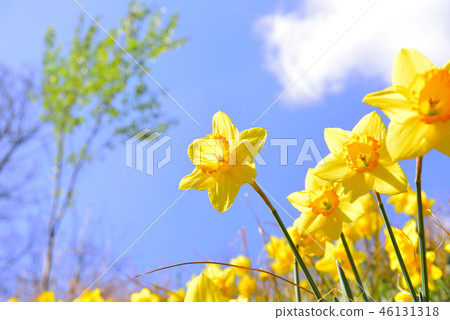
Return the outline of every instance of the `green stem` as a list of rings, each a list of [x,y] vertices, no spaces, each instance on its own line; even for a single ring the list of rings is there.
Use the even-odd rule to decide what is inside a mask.
[[[364,287],[360,277],[355,263],[345,237],[343,233],[341,233],[341,240],[344,247],[349,261],[356,280],[362,294],[363,298],[365,302],[369,302],[369,300],[364,289]]]
[[[318,301],[323,301],[322,295],[320,293],[311,275],[308,270],[306,265],[300,255],[284,224],[281,219],[276,210],[272,205],[268,198],[255,181],[249,183],[253,188],[260,196],[264,201],[271,211],[276,220],[286,239],[290,247],[306,278],[315,296]]]
[[[300,285],[300,281],[299,268],[297,260],[294,260],[294,282],[298,285]],[[299,286],[295,287],[295,292],[296,300],[297,302],[301,302],[301,291]],[[297,249],[298,251],[298,246]]]
[[[429,301],[429,297],[428,276],[427,270],[426,247],[425,232],[423,216],[423,210],[421,192],[421,183],[422,163],[423,157],[418,157],[416,164],[416,177],[415,181],[416,185],[417,207],[417,216],[418,226],[417,224],[419,239],[419,249],[421,269],[422,288],[422,292],[424,297],[424,301],[427,302]]]
[[[402,257],[399,249],[391,226],[383,204],[380,196],[378,192],[374,191],[375,196],[376,196],[381,213],[392,244],[399,264],[411,296],[414,302],[418,302],[418,299],[408,273]]]

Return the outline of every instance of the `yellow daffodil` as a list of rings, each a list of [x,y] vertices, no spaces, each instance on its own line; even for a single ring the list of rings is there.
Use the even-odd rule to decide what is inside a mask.
[[[262,281],[266,281],[270,279],[271,277],[271,275],[267,273],[263,272],[259,272],[258,274],[258,278]]]
[[[394,300],[396,302],[413,302],[412,298],[410,294],[404,291],[400,291],[395,295]]]
[[[208,264],[202,273],[214,282],[224,296],[230,298],[234,297],[238,292],[238,290],[235,284],[236,275],[232,267],[221,269],[219,265],[213,264]]]
[[[105,302],[101,295],[101,290],[98,288],[92,291],[90,290],[86,290],[80,298],[73,301],[80,302]]]
[[[328,241],[326,248],[326,253],[321,259],[316,262],[315,267],[318,271],[327,273],[331,275],[333,281],[338,281],[339,277],[336,265],[336,260],[338,260],[341,266],[346,274],[347,278],[351,278],[354,279],[354,275],[344,247],[340,239],[334,244]],[[347,241],[355,263],[357,267],[359,273],[361,273],[360,265],[366,258],[365,253],[360,251],[355,251],[353,245],[350,241]]]
[[[446,251],[450,254],[450,243],[446,245],[445,246],[444,248],[445,250]]]
[[[314,173],[322,179],[334,182],[342,182],[346,194],[349,194],[351,202],[355,201],[359,197],[373,190],[383,194],[393,195],[407,190],[407,182],[406,177],[398,163],[392,161],[386,149],[385,138],[386,140],[386,128],[381,118],[375,111],[363,117],[356,125],[352,131],[347,131],[337,128],[329,128],[325,129],[325,137],[326,143],[331,153],[324,158],[316,167]]]
[[[440,268],[433,264],[435,260],[434,252],[429,250],[426,254],[427,265],[428,283],[430,290],[433,290],[435,287],[435,281],[441,278],[443,274],[442,270]],[[410,275],[411,281],[414,287],[420,286],[422,282],[421,275],[421,270],[420,263],[419,259],[417,259],[406,266]],[[403,278],[402,284],[404,288],[407,288]]]
[[[349,223],[345,223],[343,227],[343,232],[346,238],[350,240],[354,243],[360,239],[364,238],[369,241],[374,235],[379,233],[383,224],[382,218],[378,211],[378,206],[375,200],[373,195],[369,193],[361,197],[361,202],[362,202],[365,214],[359,219],[353,222]]]
[[[407,192],[406,192],[391,196],[388,200],[389,203],[393,204],[396,212],[401,213],[403,212],[409,215],[413,216],[417,216],[417,197],[415,191],[411,190],[409,185]],[[435,201],[434,199],[428,199],[425,192],[422,189],[422,206],[424,215],[428,215],[431,211],[431,207],[432,207]]]
[[[141,292],[136,292],[132,294],[131,293],[130,300],[132,302],[157,302],[161,301],[161,299],[159,295],[152,293],[151,292],[148,288],[145,288],[140,291]]]
[[[192,173],[182,179],[179,186],[180,190],[193,189],[204,190],[208,190],[209,198],[212,205],[219,211],[223,213],[230,207],[238,193],[239,190],[242,185],[252,182],[256,176],[255,165],[253,159],[259,152],[263,145],[266,139],[267,131],[261,128],[253,128],[239,132],[225,113],[218,111],[213,118],[213,133],[208,135],[204,138],[195,140],[188,148],[188,154],[192,162],[196,166]]]
[[[218,286],[208,277],[202,273],[198,276],[191,280],[186,293],[185,302],[226,302],[230,300],[224,296]]]
[[[250,301],[248,299],[248,297],[240,295],[241,296],[239,296],[235,299],[231,299],[230,302],[246,302]]]
[[[19,299],[18,298],[13,296],[14,297],[12,297],[6,302],[19,302]]]
[[[256,287],[257,283],[256,279],[247,274],[242,277],[238,282],[238,286],[239,292],[242,296],[249,297],[250,297],[256,293]]]
[[[450,101],[450,62],[438,69],[429,59],[419,52],[413,49],[402,49],[395,58],[392,76],[392,86],[380,91],[369,94],[364,98],[363,102],[380,108],[391,120],[387,137],[387,147],[391,157],[395,161],[423,156],[432,149],[436,149],[446,155],[450,156]]]
[[[292,271],[293,267],[294,259],[294,255],[287,242],[285,238],[278,238],[275,236],[271,236],[269,242],[265,246],[268,256],[274,260],[271,265],[274,272],[279,275],[286,274]]]
[[[50,291],[44,291],[37,299],[38,302],[56,302],[54,292]]]
[[[310,256],[312,257],[316,256],[320,256],[324,254],[326,245],[326,239],[325,235],[321,232],[317,232],[316,234],[304,234],[299,226],[301,222],[297,219],[292,226],[287,229],[295,245],[296,245],[301,256]]]
[[[394,227],[392,228],[395,238],[403,259],[406,265],[410,265],[416,261],[416,249],[418,242],[418,235],[416,229],[416,224],[415,220],[409,220],[405,225],[402,230]],[[385,228],[386,242],[385,249],[389,254],[390,262],[390,266],[391,270],[401,270],[399,265],[398,260],[391,242],[387,234],[387,230]]]
[[[305,190],[300,192],[295,192],[288,196],[288,199],[296,209],[302,212],[299,219],[296,220],[296,225],[300,226],[301,233],[305,235],[323,232],[326,236],[332,240],[338,239],[342,230],[342,223],[356,220],[360,218],[364,213],[363,207],[361,201],[357,200],[351,203],[349,197],[344,194],[344,190],[342,184],[329,182],[321,179],[317,176],[313,174],[313,169],[309,169],[305,181]]]
[[[231,259],[229,263],[233,265],[241,266],[246,268],[250,267],[250,259],[241,254],[235,258]],[[248,270],[240,268],[233,268],[236,274],[241,277],[248,273]]]
[[[183,302],[185,298],[186,294],[186,292],[184,288],[180,288],[173,292],[170,292],[169,296],[167,299],[168,302]]]

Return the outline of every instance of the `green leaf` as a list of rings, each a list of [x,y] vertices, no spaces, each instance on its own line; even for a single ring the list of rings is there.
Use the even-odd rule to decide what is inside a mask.
[[[354,300],[353,295],[351,291],[350,286],[343,270],[338,260],[336,260],[337,268],[339,276],[339,279],[342,290],[343,291],[345,295],[345,299],[350,302],[353,302]]]

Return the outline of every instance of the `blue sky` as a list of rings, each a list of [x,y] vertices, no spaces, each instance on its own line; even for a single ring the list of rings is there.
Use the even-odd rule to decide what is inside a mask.
[[[295,1],[231,1],[223,2],[201,1],[154,1],[157,6],[166,6],[168,13],[180,13],[180,23],[175,35],[189,38],[187,45],[176,51],[166,54],[156,62],[150,73],[199,121],[199,127],[167,97],[162,104],[166,114],[180,122],[165,134],[171,136],[172,161],[152,177],[125,166],[125,143],[93,163],[84,173],[78,187],[76,211],[81,218],[89,209],[101,227],[89,229],[94,235],[110,245],[111,259],[117,257],[182,194],[177,185],[181,178],[191,172],[193,168],[186,151],[192,140],[210,133],[212,115],[220,109],[229,115],[239,130],[247,129],[286,87],[267,59],[267,47],[257,23],[262,17],[275,13],[289,13],[297,7]],[[249,186],[243,186],[231,208],[224,214],[217,212],[209,203],[207,192],[189,191],[176,202],[167,212],[123,257],[135,262],[137,273],[173,263],[206,259],[225,261],[242,252],[238,230],[244,226],[248,239],[248,245],[252,258],[256,259],[262,247],[262,242],[247,201],[259,219],[272,222],[273,218],[268,210]],[[260,153],[269,165],[257,168],[258,174],[257,180],[294,218],[299,214],[285,198],[292,192],[303,190],[307,168],[315,166],[315,162],[305,162],[303,166],[293,165],[305,138],[313,138],[324,157],[328,152],[322,136],[325,127],[339,127],[350,130],[362,116],[375,109],[360,102],[365,94],[388,86],[386,79],[376,74],[372,76],[356,73],[341,79],[346,85],[332,94],[327,91],[304,107],[305,101],[296,102],[295,97],[282,98],[254,125],[268,129],[268,138],[298,138],[300,146],[289,147],[289,161],[287,166],[279,166],[279,147],[266,144]],[[43,37],[47,26],[54,25],[60,40],[68,43],[82,10],[71,0],[13,1],[0,2],[0,11],[5,13],[0,22],[0,36],[4,45],[0,53],[0,62],[19,70],[34,70],[38,74],[43,48]],[[425,157],[423,187],[427,194],[441,203],[448,204],[450,172],[448,168],[449,159],[435,150]],[[118,21],[126,12],[126,2],[96,1],[79,0],[93,16],[101,15],[101,22],[106,28],[116,26]],[[401,162],[409,182],[413,182],[415,161]],[[393,225],[401,226],[404,220],[389,207]],[[288,226],[293,222],[279,207],[281,216]],[[274,226],[267,225],[268,233],[280,234]],[[44,175],[50,177],[51,169],[48,163]],[[189,268],[186,277],[197,268]],[[161,275],[148,279],[157,280]],[[38,157],[46,157],[43,151]]]

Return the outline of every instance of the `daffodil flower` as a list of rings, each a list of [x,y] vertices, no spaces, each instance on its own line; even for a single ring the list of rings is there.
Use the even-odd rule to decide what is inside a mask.
[[[330,240],[337,240],[342,232],[343,221],[348,222],[358,220],[364,213],[363,205],[359,199],[351,203],[348,197],[344,194],[344,190],[342,184],[329,182],[321,179],[317,176],[313,174],[313,169],[309,169],[305,181],[305,190],[300,192],[295,192],[288,196],[288,199],[296,209],[302,212],[299,219],[295,220],[304,234],[313,234],[321,230]]]
[[[300,222],[298,218],[292,226],[287,229],[293,241],[297,247],[300,254],[312,257],[318,256],[322,256],[325,252],[326,242],[326,236],[320,231],[314,234],[304,234],[300,227]]]
[[[386,135],[386,128],[381,118],[375,111],[363,117],[355,126],[352,131],[348,131],[337,128],[326,128],[324,134],[327,145],[331,152],[316,167],[314,173],[319,177],[326,180],[335,182],[342,182],[346,194],[348,194],[352,202],[361,196],[373,190],[383,194],[393,195],[407,190],[407,179],[398,163],[393,162],[386,149],[385,141]]]
[[[402,255],[404,261],[407,266],[412,264],[416,262],[416,249],[418,242],[418,235],[416,229],[416,224],[415,220],[409,220],[402,229],[392,228],[394,233],[395,239]],[[401,270],[392,243],[389,239],[387,235],[387,230],[385,229],[386,238],[386,242],[385,249],[388,252],[390,260],[390,266],[391,270]]]
[[[409,215],[413,216],[417,216],[417,197],[416,192],[411,189],[409,185],[408,186],[407,192],[391,196],[388,200],[388,202],[394,205],[394,208],[397,213],[403,212]],[[436,200],[427,198],[426,194],[422,189],[421,193],[422,205],[423,214],[428,215],[431,213],[431,209],[435,201]]]
[[[401,230],[397,228],[393,228],[396,240],[403,257],[406,266],[410,275],[411,281],[414,287],[418,286],[422,283],[420,262],[418,260],[417,248],[419,236],[416,230],[416,224],[415,220],[409,220]],[[431,289],[434,289],[435,281],[442,277],[442,270],[433,264],[435,260],[434,252],[430,251],[426,253],[427,267],[428,283]],[[390,266],[391,270],[400,270],[400,266],[397,259],[391,242],[387,240],[385,248],[389,255],[390,261]],[[402,278],[402,286],[406,288],[406,282]]]
[[[338,281],[339,277],[337,268],[336,267],[336,260],[338,260],[342,268],[345,272],[347,277],[354,279],[354,275],[347,255],[344,247],[341,240],[337,240],[336,244],[329,242],[326,247],[326,254],[321,259],[316,262],[315,267],[318,271],[327,273],[331,275],[333,281]],[[348,241],[349,248],[352,254],[354,262],[357,267],[359,273],[361,274],[360,265],[366,258],[365,252],[359,251],[355,251],[352,243]]]
[[[361,197],[361,201],[363,205],[365,214],[359,219],[353,222],[349,223],[345,223],[343,227],[343,232],[346,238],[354,243],[360,239],[364,238],[369,241],[374,235],[379,233],[383,224],[382,218],[378,210],[378,206],[374,199],[374,196],[370,193],[369,193]]]
[[[403,291],[400,291],[395,295],[394,300],[396,302],[413,302],[411,295],[407,292]]]
[[[261,128],[253,128],[239,132],[225,113],[218,111],[213,118],[213,133],[208,135],[204,138],[195,140],[188,148],[188,154],[191,160],[196,167],[190,175],[184,177],[181,181],[179,186],[180,190],[193,189],[204,190],[208,190],[209,198],[212,205],[219,211],[223,213],[231,206],[238,193],[241,186],[252,181],[256,178],[256,172],[253,158],[258,154],[266,139],[267,131]]]
[[[386,140],[389,153],[394,161],[413,158],[422,156],[432,149],[436,149],[446,155],[450,156],[450,101],[450,62],[438,69],[431,61],[418,51],[411,49],[402,49],[395,58],[392,76],[392,86],[380,91],[369,94],[364,98],[363,102],[380,108],[391,120]]]
[[[285,238],[279,238],[275,236],[271,236],[269,242],[265,246],[268,256],[274,260],[271,265],[271,267],[276,274],[281,275],[286,274],[292,271],[294,263],[294,255]]]
[[[161,301],[161,299],[159,295],[153,293],[147,288],[143,288],[140,292],[136,292],[132,294],[131,293],[130,300],[132,302],[157,302]]]
[[[188,288],[186,293],[185,302],[226,302],[230,300],[224,296],[218,286],[207,276],[202,273],[190,281]]]
[[[44,291],[37,299],[38,302],[54,302],[56,301],[54,292],[52,291]]]

